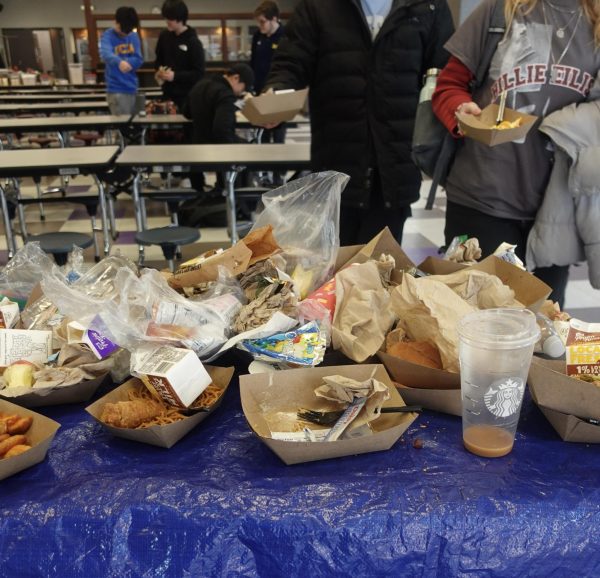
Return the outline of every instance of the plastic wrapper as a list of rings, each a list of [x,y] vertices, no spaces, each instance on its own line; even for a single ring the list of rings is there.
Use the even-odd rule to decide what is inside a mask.
[[[84,263],[84,250],[80,247],[74,245],[72,250],[68,257],[68,261],[63,272],[68,283],[72,284],[79,280],[84,273],[85,268]]]
[[[187,295],[190,301],[200,302],[224,295],[232,295],[243,305],[248,302],[237,278],[231,274],[226,267],[220,266],[218,269],[218,276],[217,280],[208,284],[205,291],[191,295]]]
[[[517,256],[515,251],[517,246],[504,242],[495,250],[494,255],[503,260],[523,270],[526,270],[523,261]]]
[[[0,295],[8,297],[19,304],[22,309],[34,288],[41,280],[43,276],[51,271],[55,266],[53,260],[42,250],[38,242],[30,242],[16,252],[12,259],[6,265],[0,274]]]
[[[23,326],[28,329],[55,329],[67,315],[75,320],[93,319],[101,303],[111,301],[117,297],[117,292],[114,283],[118,271],[124,268],[137,273],[137,267],[131,260],[118,256],[111,256],[104,259],[84,273],[70,285],[60,269],[55,266],[45,272],[41,281],[43,295],[25,308],[22,315]]]
[[[259,216],[252,230],[269,225],[273,225],[275,238],[282,248],[287,264],[286,272],[292,277],[299,287],[301,299],[332,277],[339,246],[339,215],[341,194],[349,179],[346,174],[330,171],[309,175],[291,182],[262,196],[265,208]]]
[[[322,333],[318,323],[314,321],[296,329],[264,338],[243,340],[239,345],[240,348],[251,353],[256,360],[267,361],[273,363],[288,363],[303,366],[316,366],[322,362],[326,346],[326,338]]]
[[[130,268],[121,267],[113,278],[113,291],[104,299],[98,299],[76,290],[77,286],[70,288],[66,295],[61,295],[55,279],[44,285],[44,292],[47,286],[52,301],[56,300],[60,311],[86,327],[97,331],[105,335],[108,327],[108,338],[118,345],[131,351],[149,342],[170,344],[191,349],[201,358],[212,353],[226,341],[232,324],[242,306],[239,300],[230,292],[199,302],[187,300],[169,287],[164,277],[155,270],[145,269],[139,278]]]

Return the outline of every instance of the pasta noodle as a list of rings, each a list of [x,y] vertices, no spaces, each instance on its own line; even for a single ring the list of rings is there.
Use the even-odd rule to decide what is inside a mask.
[[[140,400],[145,401],[152,401],[160,405],[162,409],[161,413],[155,417],[145,421],[139,425],[136,429],[148,428],[157,425],[162,426],[171,424],[186,418],[178,409],[167,405],[161,400],[153,396],[146,388],[129,391],[129,400],[132,401]]]
[[[212,384],[207,387],[191,406],[191,408],[196,409],[205,408],[209,408],[216,403],[221,396],[223,392],[223,390],[217,386]]]

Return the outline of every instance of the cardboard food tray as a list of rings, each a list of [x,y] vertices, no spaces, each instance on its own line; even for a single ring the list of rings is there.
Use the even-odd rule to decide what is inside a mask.
[[[46,455],[58,429],[60,428],[60,424],[44,416],[4,400],[0,400],[0,412],[8,414],[16,414],[22,417],[32,416],[33,421],[29,431],[25,434],[32,449],[12,458],[0,459],[0,480],[4,479],[41,462],[45,459]]]
[[[368,243],[361,247],[352,247],[346,249],[346,254],[350,254],[354,249],[359,248],[344,264],[342,268],[350,265],[356,263],[362,264],[372,259],[378,260],[382,254],[391,255],[395,260],[395,268],[392,274],[391,279],[393,283],[400,284],[402,277],[401,269],[410,269],[416,266],[402,249],[398,242],[392,235],[390,230],[386,227]]]
[[[471,114],[457,113],[458,124],[460,129],[464,136],[473,139],[486,145],[492,147],[500,144],[519,140],[525,137],[529,131],[534,125],[538,117],[531,115],[521,113],[512,109],[506,108],[504,112],[504,120],[513,122],[518,119],[522,119],[519,127],[508,129],[497,129],[493,128],[496,124],[496,120],[499,108],[497,104],[491,104],[482,110],[481,115],[477,116]]]
[[[460,389],[445,389],[415,388],[409,387],[396,383],[398,389],[405,402],[410,405],[420,405],[425,409],[462,417],[462,402]]]
[[[226,392],[234,372],[234,367],[225,368],[214,366],[205,366],[212,379],[214,384],[221,388],[223,392],[219,399],[212,405],[208,411],[203,412],[199,411],[177,422],[162,426],[153,426],[148,428],[138,429],[120,428],[107,425],[100,420],[105,404],[129,400],[128,393],[133,389],[137,389],[142,382],[137,379],[131,379],[94,403],[86,408],[87,412],[108,432],[117,437],[165,448],[170,448],[210,415],[219,407]]]
[[[537,312],[551,292],[551,288],[542,281],[530,273],[495,256],[491,255],[476,264],[469,266],[431,257],[429,257],[418,266],[419,270],[434,275],[446,275],[468,267],[494,275],[498,277],[515,292],[515,298],[529,309]]]
[[[384,365],[394,381],[417,391],[408,391],[407,398],[412,403],[417,403],[428,409],[461,416],[460,374],[422,366],[379,351],[376,355]],[[492,255],[470,267],[498,276],[503,283],[511,287],[515,293],[515,297],[528,308],[537,311],[551,292],[550,287],[529,273]],[[420,270],[433,275],[447,275],[463,269],[469,266],[440,259],[429,257],[418,266]],[[439,392],[439,395],[427,392]]]
[[[545,416],[562,439],[568,442],[591,443],[600,443],[600,426],[594,425],[586,422],[573,415],[567,414],[541,406],[538,406]]]
[[[342,439],[332,442],[300,442],[271,439],[271,430],[263,412],[264,404],[268,403],[273,413],[281,412],[294,413],[301,407],[316,407],[323,408],[327,406],[326,400],[320,400],[314,394],[314,389],[321,385],[323,376],[340,375],[358,380],[364,380],[373,377],[388,385],[391,397],[383,406],[400,406],[405,404],[383,366],[379,364],[309,368],[240,376],[240,392],[243,411],[249,426],[259,439],[273,451],[287,465],[385,450],[390,449],[417,417],[415,413],[384,414],[372,423],[374,434],[365,437],[350,439]],[[332,404],[332,408],[338,408],[338,404]]]
[[[534,356],[529,372],[528,383],[533,399],[539,406],[565,414],[585,418],[600,419],[600,387],[592,383],[585,382],[565,375],[565,361],[544,359]]]
[[[295,116],[301,112],[304,107],[308,93],[308,89],[280,93],[267,93],[246,100],[241,111],[251,124],[258,126],[267,124],[291,121]]]
[[[44,395],[39,393],[35,393],[35,389],[30,393],[14,397],[10,397],[4,396],[0,391],[0,397],[20,406],[29,408],[51,406],[65,404],[72,404],[86,402],[91,398],[100,386],[110,378],[108,373],[92,380],[83,381],[75,385],[54,388],[48,393]]]

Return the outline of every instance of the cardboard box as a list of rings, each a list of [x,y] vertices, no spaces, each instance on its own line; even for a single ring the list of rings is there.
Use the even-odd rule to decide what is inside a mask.
[[[566,369],[564,360],[552,360],[544,359],[534,356],[530,368],[528,382],[533,399],[538,405],[552,410],[582,418],[600,419],[600,389],[597,385],[570,377],[565,374]]]
[[[308,89],[293,91],[282,91],[265,94],[245,100],[243,108],[241,110],[242,114],[254,125],[259,126],[267,124],[291,121],[295,116],[301,112],[305,104],[308,93]]]
[[[272,439],[271,430],[264,416],[264,403],[267,399],[273,412],[295,413],[300,407],[326,407],[327,403],[317,399],[313,392],[321,383],[324,376],[341,375],[358,380],[365,380],[373,377],[389,386],[391,397],[383,406],[399,406],[406,405],[382,365],[355,365],[311,368],[240,376],[240,393],[243,411],[250,427],[262,442],[266,445],[288,465],[385,450],[390,449],[417,417],[415,413],[404,414],[398,413],[384,414],[372,423],[374,434],[362,437],[349,439],[342,439],[332,442],[303,442]]]
[[[397,383],[396,385],[404,401],[409,405],[420,405],[425,409],[462,417],[462,402],[460,389],[446,389],[416,388],[408,387]]]
[[[40,407],[87,402],[94,394],[100,386],[110,378],[108,373],[95,379],[83,381],[77,384],[69,386],[60,386],[50,389],[36,390],[31,388],[28,393],[12,397],[4,394],[6,390],[0,391],[0,398],[5,399],[19,406],[29,408]]]
[[[567,414],[541,406],[538,406],[545,416],[562,439],[569,442],[590,443],[600,443],[600,426],[591,424],[582,420],[575,416]]]
[[[100,419],[105,404],[128,400],[128,391],[140,387],[141,381],[133,378],[86,408],[87,412],[107,431],[117,437],[165,448],[170,448],[216,410],[221,404],[234,372],[234,367],[225,368],[214,366],[205,366],[215,385],[222,389],[223,393],[217,401],[212,405],[208,411],[193,412],[190,416],[172,424],[141,429],[131,429],[114,427],[103,423]]]
[[[482,110],[481,115],[477,116],[470,114],[461,113],[457,114],[458,124],[461,131],[466,136],[491,147],[508,142],[517,141],[525,137],[537,120],[538,117],[521,113],[512,109],[506,108],[504,112],[504,120],[512,122],[518,119],[521,119],[520,127],[508,129],[496,129],[495,126],[499,108],[497,104],[491,104]]]
[[[27,439],[32,448],[20,455],[10,458],[4,459],[0,459],[0,480],[4,479],[26,469],[43,461],[58,429],[60,424],[44,416],[4,400],[0,400],[0,412],[8,414],[16,414],[22,417],[32,416],[33,420],[32,424],[29,430],[26,434]]]

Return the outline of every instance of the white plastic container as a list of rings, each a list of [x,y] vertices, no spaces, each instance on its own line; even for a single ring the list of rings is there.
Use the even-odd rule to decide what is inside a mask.
[[[69,79],[71,84],[84,84],[83,75],[83,64],[79,63],[68,63],[69,73]]]

